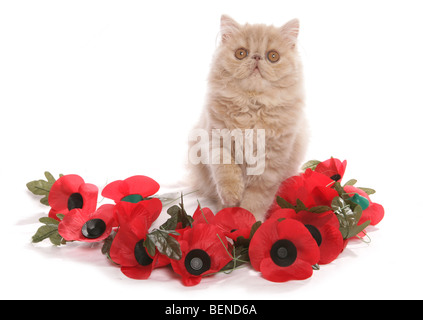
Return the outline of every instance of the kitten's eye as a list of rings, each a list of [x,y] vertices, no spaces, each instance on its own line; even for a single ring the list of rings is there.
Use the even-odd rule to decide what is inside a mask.
[[[272,50],[268,52],[267,57],[270,62],[274,63],[278,61],[280,57],[278,52],[274,50]]]
[[[240,60],[241,60],[248,56],[248,51],[244,48],[240,48],[235,51],[235,57]]]

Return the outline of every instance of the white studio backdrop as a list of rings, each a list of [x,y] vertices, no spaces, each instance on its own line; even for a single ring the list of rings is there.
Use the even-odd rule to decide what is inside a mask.
[[[423,223],[420,203],[422,115],[423,25],[420,1],[245,1],[4,1],[0,2],[0,194],[2,199],[0,244],[1,248],[1,298],[76,298],[170,299],[176,295],[182,299],[244,299],[423,298],[418,286],[423,285],[420,229]],[[307,110],[312,134],[307,159],[324,160],[332,156],[348,160],[346,179],[357,178],[360,186],[375,188],[377,192],[372,199],[385,206],[385,218],[370,234],[372,241],[370,245],[358,243],[350,247],[334,262],[322,268],[306,281],[277,284],[266,281],[250,268],[206,279],[194,288],[183,287],[178,278],[165,270],[155,271],[149,281],[130,280],[104,258],[96,247],[72,244],[58,249],[49,244],[33,245],[29,241],[39,226],[38,219],[49,211],[26,190],[25,183],[41,178],[46,169],[56,175],[74,173],[102,188],[109,182],[138,174],[148,175],[160,183],[164,190],[176,191],[183,180],[188,134],[202,110],[211,58],[218,41],[220,14],[228,14],[241,23],[262,23],[280,25],[295,17],[301,19],[300,46],[306,80]],[[99,289],[94,293],[84,289],[88,284]],[[55,290],[47,279],[54,279]]]

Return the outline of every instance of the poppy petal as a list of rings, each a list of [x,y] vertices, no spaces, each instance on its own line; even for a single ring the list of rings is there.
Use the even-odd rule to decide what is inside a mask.
[[[120,227],[112,243],[110,250],[110,258],[116,263],[123,266],[137,266],[138,264],[134,254],[135,246],[141,240],[132,232],[124,227]]]
[[[249,249],[249,253],[250,261],[252,266],[255,270],[260,271],[260,265],[262,260],[270,257],[270,251],[272,246],[276,241],[280,239],[277,230],[275,221],[267,220],[261,225],[255,233],[250,243]]]
[[[301,222],[291,219],[287,219],[282,221],[277,224],[277,230],[279,239],[286,239],[292,242],[295,246],[297,250],[298,258],[307,262],[311,265],[318,263],[320,257],[320,253],[319,249],[315,240],[312,236],[307,228]]]
[[[156,193],[160,189],[160,185],[154,180],[146,176],[138,175],[127,178],[128,179],[123,180],[119,180],[112,182],[105,187],[102,192],[102,196],[113,200],[117,203],[127,196],[132,195],[141,195],[144,199]]]
[[[227,252],[228,244],[226,237],[220,234],[220,229],[214,225],[203,223],[199,223],[184,231],[182,235],[177,238],[182,252],[182,258],[179,260],[171,260],[172,266],[175,272],[181,275],[183,284],[189,286],[197,284],[200,282],[203,275],[211,274],[219,271],[228,263],[233,259]],[[207,266],[204,270],[199,269],[195,269],[202,273],[196,274],[189,270],[186,264],[186,260],[189,255],[194,253],[194,251],[200,251],[208,261]],[[199,258],[204,262],[203,258]]]
[[[279,208],[271,213],[271,214],[268,218],[268,220],[288,219],[295,219],[297,216],[297,214],[295,210],[294,209],[284,208]]]
[[[333,158],[332,158],[318,164],[315,169],[315,173],[316,172],[320,173],[336,181],[340,181],[344,175],[346,169],[347,163],[345,159],[342,163],[339,159]]]
[[[368,220],[372,221],[371,222],[371,225],[377,225],[384,217],[384,207],[381,205],[377,203],[372,202],[370,198],[367,193],[360,189],[353,186],[345,186],[344,188],[345,192],[349,193],[350,194],[356,193],[363,197],[365,197],[369,202],[370,203],[367,209],[363,210],[363,213],[359,223],[360,224]]]
[[[59,234],[67,241],[76,241],[84,237],[81,232],[81,227],[85,224],[88,219],[88,213],[87,213],[80,209],[73,209],[67,214],[59,224],[58,229]]]
[[[83,207],[82,207],[84,211],[93,212],[96,210],[98,197],[98,187],[93,184],[86,183],[82,183],[78,189],[78,193],[82,195],[83,201]]]
[[[116,219],[115,221],[114,211],[115,205],[111,204],[105,204],[101,206],[100,206],[95,212],[90,215],[90,219],[97,219],[95,218],[102,219],[108,226],[113,227],[117,227],[118,225]]]
[[[128,178],[123,181],[128,185],[124,188],[129,188],[129,194],[139,194],[143,196],[145,198],[150,196],[156,193],[160,188],[160,186],[156,181],[149,177],[141,175],[137,175]]]
[[[201,282],[202,278],[201,276],[190,276],[186,277],[182,277],[182,281],[183,285],[188,286],[193,286],[197,285]]]
[[[157,218],[161,214],[162,205],[161,201],[156,198],[152,198],[154,199],[144,200],[138,203],[122,202],[117,203],[114,210],[115,216],[117,221],[120,226],[125,225],[129,226],[134,233],[140,238],[145,237],[145,234],[152,224]]]
[[[140,265],[132,267],[126,266],[122,266],[121,268],[121,272],[131,279],[142,280],[148,279],[150,276],[152,272],[153,268],[152,264],[148,266],[142,266]]]
[[[198,206],[193,215],[193,219],[194,219],[193,225],[195,225],[201,223],[214,224],[214,220],[215,216],[209,207],[202,207]]]
[[[102,191],[101,195],[106,198],[114,200],[116,203],[120,201],[124,196],[119,190],[120,185],[122,182],[122,180],[116,180],[106,185]]]
[[[297,205],[297,199],[304,203],[307,208],[310,208],[323,205],[330,206],[334,197],[338,196],[338,193],[333,188],[329,188],[335,183],[332,179],[318,172],[316,172],[308,168],[305,172],[299,175],[291,177],[282,182],[276,195],[284,199],[293,205]],[[275,200],[269,211],[269,215],[280,208],[275,199]]]
[[[327,264],[331,262],[337,258],[344,248],[344,241],[341,233],[338,228],[336,228],[328,224],[322,226],[319,230],[322,235],[322,242],[319,247],[320,251],[320,259],[318,263],[324,265],[322,264]]]
[[[48,198],[49,205],[57,211],[64,211],[68,212],[68,202],[69,196],[75,193],[79,193],[79,187],[84,184],[84,180],[78,175],[71,174],[69,175],[65,175],[59,178],[53,185],[50,190]]]
[[[367,210],[366,214],[370,215],[371,225],[376,226],[384,217],[384,207],[381,205],[377,203],[372,203],[365,211]]]
[[[217,213],[214,220],[214,224],[218,226],[224,233],[228,237],[234,240],[236,240],[240,235],[246,239],[250,237],[251,228],[256,221],[254,215],[249,211],[243,208],[239,207],[232,207],[223,209]]]
[[[279,267],[273,262],[271,258],[266,258],[261,262],[260,266],[260,270],[263,277],[267,280],[274,282],[284,282],[292,280],[304,280],[311,277],[313,273],[312,265],[307,262],[300,259],[297,259],[293,264],[288,267]]]

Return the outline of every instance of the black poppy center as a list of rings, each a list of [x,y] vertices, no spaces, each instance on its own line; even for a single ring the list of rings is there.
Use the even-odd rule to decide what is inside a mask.
[[[315,226],[311,225],[305,225],[305,226],[311,234],[315,240],[318,246],[320,246],[322,242],[322,236],[320,232]]]
[[[83,199],[81,194],[79,193],[74,193],[68,198],[68,202],[67,206],[69,211],[73,209],[81,209],[83,206]]]
[[[290,241],[286,239],[282,239],[275,242],[271,248],[270,255],[272,259],[275,264],[281,267],[287,267],[294,263],[297,257],[297,250],[294,244]]]
[[[194,249],[189,252],[186,256],[185,261],[185,266],[187,271],[191,274],[197,276],[209,270],[211,266],[211,259],[209,255],[203,250],[199,249]]]
[[[340,174],[336,174],[330,177],[330,178],[335,181],[338,181],[342,178]]]
[[[153,260],[147,253],[145,248],[143,244],[144,243],[144,239],[143,239],[138,242],[137,242],[135,246],[134,253],[136,260],[139,264],[143,266],[147,266],[151,264],[153,261]]]
[[[91,219],[84,224],[81,230],[83,236],[89,239],[95,239],[101,236],[106,230],[106,224],[103,220],[99,219]]]

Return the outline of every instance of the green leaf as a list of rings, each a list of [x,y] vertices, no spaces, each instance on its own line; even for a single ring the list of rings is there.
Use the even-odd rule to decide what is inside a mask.
[[[252,239],[255,233],[259,228],[262,224],[262,222],[260,221],[258,221],[254,223],[251,228],[249,239],[250,240]]]
[[[48,238],[56,233],[57,233],[57,227],[50,225],[44,225],[39,228],[36,233],[32,238],[32,242],[34,243],[38,243]]]
[[[164,223],[160,226],[160,229],[167,230],[172,230],[176,229],[176,228],[178,221],[179,208],[176,204],[176,206],[173,206],[168,209],[167,212],[171,217]]]
[[[359,225],[358,225],[350,229],[349,234],[349,238],[356,236],[366,228],[370,225],[371,221],[369,220]]]
[[[340,231],[344,239],[347,239],[355,236],[366,228],[370,224],[370,220],[365,222],[360,225],[358,223],[362,215],[363,210],[360,205],[356,205],[353,211],[350,206],[345,200],[340,197],[335,197],[332,202],[332,208],[337,216],[338,220],[340,224]]]
[[[303,170],[301,171],[306,171],[308,169],[312,169],[314,171],[317,166],[317,165],[321,163],[321,161],[317,160],[311,160],[309,161],[308,161],[303,165],[301,169]]]
[[[147,250],[150,255],[155,256],[151,254],[154,251],[151,247],[153,243],[160,253],[165,255],[174,260],[180,260],[182,257],[182,252],[179,244],[177,240],[164,231],[159,229],[156,229],[149,233],[146,240],[144,243]]]
[[[58,226],[59,225],[59,221],[56,220],[52,218],[48,217],[43,217],[39,219],[39,223],[40,222],[46,225]]]
[[[303,202],[299,199],[296,200],[296,205],[295,210],[297,213],[301,211],[306,211],[307,209],[307,208]]]
[[[351,179],[345,183],[344,186],[354,186],[357,182],[357,180],[355,179]]]
[[[143,241],[143,245],[146,249],[148,253],[151,257],[154,257],[156,252],[156,247],[154,242],[152,238],[147,236],[144,242]]]
[[[367,195],[371,195],[376,193],[376,191],[374,189],[368,188],[359,187],[359,189],[360,189],[366,193]]]
[[[52,234],[49,238],[52,244],[54,244],[56,246],[60,246],[63,242],[64,239],[62,237],[58,232],[56,232]]]
[[[194,221],[192,217],[186,213],[185,209],[184,208],[182,194],[181,196],[181,202],[179,206],[175,205],[171,207],[167,210],[167,212],[171,217],[164,223],[160,226],[161,231],[162,230],[175,230],[179,221],[182,225],[182,229],[188,226],[192,226],[193,221]]]
[[[43,217],[39,219],[39,221],[44,224],[44,225],[39,228],[36,233],[32,238],[32,242],[34,243],[38,243],[46,239],[50,239],[51,243],[57,246],[59,246],[63,244],[66,244],[66,240],[59,234],[58,229],[59,221],[56,220],[49,217]]]
[[[49,206],[48,200],[48,196],[51,188],[52,186],[55,182],[56,181],[54,177],[47,170],[44,174],[47,180],[35,180],[27,183],[26,185],[29,190],[34,194],[43,196],[43,198],[39,200],[43,205]]]
[[[339,182],[335,182],[334,186],[332,187],[338,192],[339,196],[344,196],[342,195],[346,194],[342,186]]]
[[[115,235],[116,237],[116,232],[114,231],[112,231],[110,235],[105,239],[101,250],[102,254],[107,255],[109,254]]]
[[[283,209],[287,208],[290,209],[295,209],[295,206],[293,205],[283,198],[279,196],[278,195],[276,200],[278,205]]]
[[[307,210],[310,212],[315,213],[317,214],[326,212],[332,210],[330,207],[326,206],[315,206],[317,207],[313,207]]]

